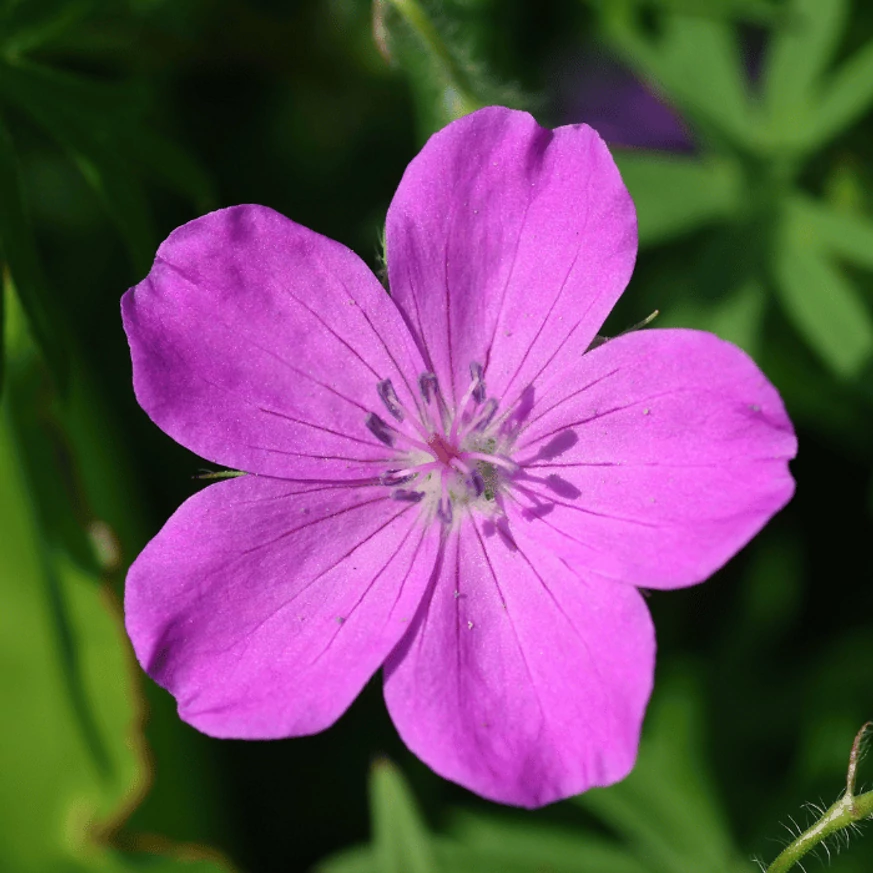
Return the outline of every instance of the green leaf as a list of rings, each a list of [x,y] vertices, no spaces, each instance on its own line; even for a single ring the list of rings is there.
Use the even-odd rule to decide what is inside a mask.
[[[0,21],[0,29],[4,33],[0,45],[5,56],[19,56],[53,41],[93,11],[100,0],[29,0],[14,5]]]
[[[638,5],[655,7],[663,11],[706,18],[753,22],[770,22],[779,17],[781,10],[779,3],[772,0],[634,0]]]
[[[441,859],[445,859],[444,869],[458,873],[468,870],[472,873],[524,873],[546,869],[552,873],[651,873],[652,867],[639,861],[623,847],[608,839],[581,829],[577,831],[562,827],[535,825],[528,821],[513,820],[467,813],[454,813],[450,830],[455,840],[453,844],[441,844]]]
[[[177,871],[191,868],[180,860],[142,855],[123,855],[110,848],[110,839],[148,789],[151,769],[145,759],[141,727],[142,711],[136,681],[137,669],[122,626],[120,606],[99,574],[69,551],[66,538],[54,534],[55,516],[65,508],[63,500],[51,511],[44,504],[54,496],[34,486],[34,451],[47,467],[43,474],[57,484],[66,477],[68,458],[39,450],[39,419],[32,416],[43,400],[31,396],[40,361],[31,345],[20,312],[10,306],[8,329],[11,353],[5,394],[0,413],[0,528],[4,531],[0,556],[0,684],[4,689],[4,704],[16,717],[0,720],[0,808],[0,868],[23,873],[42,873],[46,870],[123,871],[142,869]],[[193,868],[204,872],[225,869],[223,864],[204,859]]]
[[[399,770],[387,760],[380,760],[372,765],[370,782],[370,796],[374,851],[380,873],[435,873],[436,867],[429,835],[417,809],[415,801],[407,784]]]
[[[604,5],[603,19],[608,37],[630,65],[645,79],[652,81],[685,115],[732,141],[744,144],[754,143],[758,135],[758,120],[748,99],[746,75],[740,56],[733,27],[724,21],[688,15],[666,14],[660,16],[659,39],[649,37],[639,18],[632,15],[626,2]]]
[[[713,158],[701,159],[636,152],[616,154],[618,166],[637,207],[640,245],[650,245],[681,235],[704,225],[731,217],[742,208],[742,180],[738,167],[729,159]]]
[[[778,294],[786,314],[809,345],[836,375],[846,378],[858,375],[873,355],[873,318],[853,283],[819,248],[817,236],[788,209],[774,256],[774,272]]]
[[[57,861],[91,851],[91,842],[117,813],[123,802],[143,789],[147,775],[137,737],[137,703],[129,683],[132,668],[119,621],[97,579],[88,576],[61,555],[46,548],[32,514],[30,495],[22,478],[8,414],[0,419],[0,521],[4,534],[4,548],[0,552],[0,584],[4,606],[0,614],[0,674],[4,690],[4,704],[16,718],[0,720],[0,803],[5,811],[0,821],[0,866],[18,871],[44,871]]]
[[[641,860],[659,873],[724,873],[747,870],[748,866],[735,849],[714,791],[703,756],[703,717],[699,683],[692,672],[660,678],[650,710],[637,765],[626,780],[610,788],[590,790],[575,800],[625,838]]]
[[[847,0],[791,0],[782,23],[776,30],[767,54],[763,75],[764,101],[772,131],[779,131],[778,136],[785,136],[786,132],[793,137],[799,135],[806,126],[810,109],[815,105],[821,77],[833,57],[844,29],[849,8]]]
[[[791,221],[798,238],[812,240],[815,247],[862,268],[873,270],[873,221],[862,216],[837,210],[810,198],[795,194],[788,203]]]
[[[767,294],[763,284],[751,276],[719,299],[709,300],[699,295],[682,299],[663,312],[659,318],[659,326],[689,328],[708,331],[743,348],[751,357],[757,357],[760,351],[761,331]]]
[[[873,41],[870,41],[850,58],[841,64],[822,87],[820,96],[809,118],[806,133],[811,148],[818,147],[832,139],[868,111],[873,101]]]
[[[0,224],[0,252],[19,300],[26,313],[33,334],[41,349],[59,388],[64,389],[67,384],[67,341],[62,327],[63,319],[54,307],[47,285],[33,235],[21,185],[17,159],[12,141],[0,116]],[[0,374],[3,370],[4,347],[3,334],[0,330]],[[5,306],[0,299],[0,328],[3,324],[2,312]],[[0,298],[5,298],[5,294],[0,289]],[[9,280],[4,276],[4,286]]]
[[[135,269],[139,273],[146,272],[151,262],[155,246],[155,236],[145,195],[128,161],[120,152],[113,131],[134,113],[134,100],[123,100],[124,91],[100,88],[66,75],[33,65],[13,65],[0,63],[0,95],[28,115],[67,152],[101,200],[124,240]]]

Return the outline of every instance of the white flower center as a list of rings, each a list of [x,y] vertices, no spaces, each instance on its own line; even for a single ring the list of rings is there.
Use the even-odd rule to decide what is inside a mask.
[[[472,383],[455,409],[447,404],[432,373],[422,374],[419,379],[420,400],[412,410],[400,401],[389,379],[378,383],[377,390],[389,414],[396,421],[390,424],[374,413],[367,416],[366,425],[372,434],[395,451],[395,455],[380,481],[392,489],[392,497],[398,500],[421,503],[424,514],[451,526],[463,511],[475,509],[489,517],[501,513],[501,497],[517,469],[509,454],[514,437],[506,421],[497,416],[498,401],[487,397],[481,364],[473,363],[470,368]]]

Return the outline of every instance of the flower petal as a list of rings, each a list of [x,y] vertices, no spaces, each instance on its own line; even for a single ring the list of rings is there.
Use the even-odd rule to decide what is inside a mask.
[[[523,525],[576,566],[643,587],[670,588],[703,581],[743,547],[791,497],[795,486],[787,465],[796,452],[796,439],[779,395],[750,358],[738,348],[707,333],[688,330],[648,330],[613,339],[562,368],[555,368],[536,389],[538,398],[518,438],[515,456],[524,469],[510,506],[514,530]]]
[[[369,411],[385,412],[376,390],[379,380],[391,378],[396,391],[407,403],[414,402],[414,381],[424,367],[396,307],[363,262],[350,250],[295,223],[266,207],[241,206],[213,212],[174,231],[160,248],[150,275],[123,297],[122,312],[132,354],[136,398],[157,425],[177,441],[211,461],[240,470],[297,479],[350,479],[371,477],[386,460],[386,448],[364,426]]]
[[[492,800],[530,808],[624,778],[634,763],[644,709],[651,690],[655,649],[652,622],[641,596],[635,589],[596,578],[580,578],[552,555],[539,549],[524,529],[516,540],[490,523],[475,518],[449,539],[431,598],[424,603],[408,635],[386,661],[385,698],[394,723],[407,746],[438,773]]]
[[[488,393],[499,397],[530,382],[560,348],[569,343],[581,350],[587,348],[630,277],[636,254],[636,219],[633,204],[603,140],[585,124],[544,130],[526,113],[491,106],[458,120],[433,136],[407,168],[388,212],[386,232],[390,289],[447,393],[453,390],[456,403],[470,383],[470,363],[485,365]]]
[[[127,628],[139,660],[148,673],[176,697],[181,718],[212,736],[253,739],[309,734],[325,729],[341,715],[409,626],[435,564],[438,536],[418,523],[416,507],[389,499],[386,488],[307,485],[250,476],[217,483],[194,495],[177,511],[132,565],[127,579],[125,605]]]

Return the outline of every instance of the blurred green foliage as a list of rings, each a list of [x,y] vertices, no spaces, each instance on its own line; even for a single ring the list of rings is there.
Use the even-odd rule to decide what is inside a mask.
[[[0,675],[4,717],[0,723],[0,870],[193,870],[454,873],[687,873],[756,870],[753,856],[768,860],[811,814],[803,803],[830,803],[839,791],[853,734],[873,713],[873,559],[868,548],[873,496],[873,8],[861,0],[561,0],[541,5],[515,0],[191,0],[0,0],[0,251],[2,255],[0,461]],[[800,431],[796,500],[748,549],[704,587],[649,598],[659,632],[659,675],[637,768],[624,783],[533,813],[499,809],[437,778],[403,748],[384,712],[376,679],[336,727],[317,737],[261,745],[212,741],[178,722],[171,699],[138,672],[123,633],[119,605],[126,565],[195,485],[201,462],[158,433],[134,403],[117,298],[147,270],[156,245],[172,228],[215,206],[259,201],[353,247],[375,267],[383,215],[405,165],[429,134],[459,114],[494,101],[531,110],[546,125],[586,121],[573,97],[591,73],[590,59],[622,64],[681,117],[691,139],[686,151],[615,150],[639,212],[641,255],[631,287],[606,328],[614,334],[659,308],[661,324],[708,328],[746,348],[777,384]],[[869,870],[873,848],[861,838],[832,862],[837,873]],[[642,111],[634,122],[643,134],[650,118]]]

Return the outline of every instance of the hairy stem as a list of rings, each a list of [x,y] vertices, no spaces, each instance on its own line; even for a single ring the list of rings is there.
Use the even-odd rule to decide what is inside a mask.
[[[857,767],[862,753],[862,742],[868,730],[873,726],[873,721],[864,725],[855,738],[850,756],[847,777],[846,792],[820,818],[802,833],[782,851],[767,869],[766,873],[784,873],[792,868],[805,855],[832,834],[873,815],[873,790],[856,796],[854,792]]]

